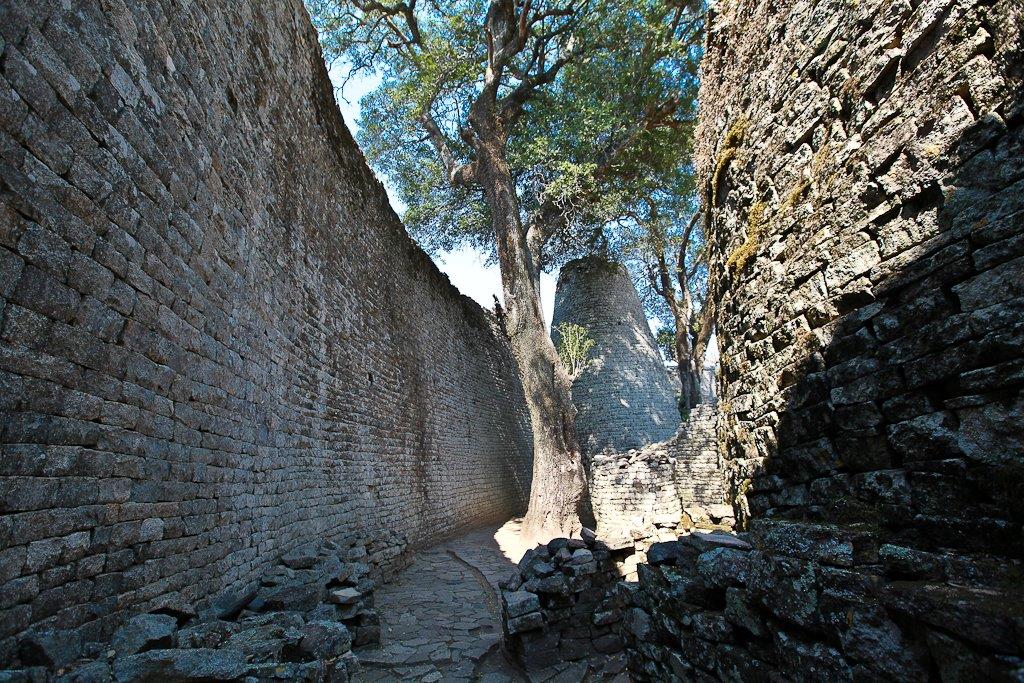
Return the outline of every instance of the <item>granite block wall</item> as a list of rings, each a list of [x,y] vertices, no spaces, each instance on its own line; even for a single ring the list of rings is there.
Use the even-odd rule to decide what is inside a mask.
[[[576,423],[581,447],[587,456],[606,451],[619,452],[666,439],[674,434],[680,421],[676,395],[630,276],[623,266],[597,257],[588,257],[569,262],[561,269],[556,290],[552,329],[553,340],[558,343],[558,326],[564,322],[585,326],[595,343],[588,366],[573,383],[572,391],[574,403],[578,411]]]
[[[16,635],[32,627],[80,627],[86,639],[108,632],[128,615],[174,599],[194,602],[250,583],[292,547],[352,531],[390,530],[421,546],[465,526],[509,516],[526,505],[531,467],[529,426],[511,356],[487,314],[455,290],[407,235],[341,119],[309,19],[299,0],[172,2],[8,0],[0,4],[0,571],[0,661],[10,658]]]
[[[1019,2],[964,0],[743,0],[715,4],[703,68],[697,164],[706,204],[720,304],[717,328],[721,354],[721,446],[733,473],[731,496],[750,537],[711,546],[685,547],[641,567],[632,605],[636,615],[627,644],[632,673],[638,680],[1019,680],[1024,674],[1024,533],[1024,405],[1021,363],[1024,356],[1024,72],[1024,11]]]
[[[1024,485],[1024,399],[1022,393],[1024,247],[1022,219],[1022,10],[1018,2],[918,1],[734,3],[712,23],[704,72],[698,169],[706,184],[717,260],[721,263],[719,341],[722,352],[723,444],[738,470],[737,485],[749,517],[798,517],[831,522],[876,524],[889,536],[924,549],[938,546],[1024,557],[1023,511],[1018,494]]]
[[[688,419],[670,439],[623,453],[593,455],[589,472],[591,500],[599,537],[605,539],[650,537],[656,527],[689,528],[702,519],[703,512],[694,509],[723,505],[727,498],[727,475],[718,453],[717,434],[718,415],[714,405],[702,404],[692,408]]]

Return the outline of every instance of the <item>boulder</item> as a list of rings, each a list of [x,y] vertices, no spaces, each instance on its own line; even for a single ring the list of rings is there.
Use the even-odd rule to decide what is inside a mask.
[[[111,676],[110,664],[105,661],[93,661],[73,668],[66,673],[58,676],[52,679],[52,683],[109,683]],[[0,674],[0,681],[4,680],[2,674]]]
[[[763,621],[751,605],[745,591],[739,588],[729,587],[726,591],[726,602],[725,617],[734,624],[746,630],[756,637],[763,637],[768,634]]]
[[[650,637],[653,631],[653,627],[649,616],[646,612],[639,608],[634,607],[627,611],[624,620],[624,627],[639,641],[645,641]]]
[[[352,635],[345,625],[337,622],[324,620],[307,623],[301,630],[302,635],[299,644],[299,651],[315,659],[332,659],[338,657],[351,650],[353,640]]]
[[[540,610],[540,602],[537,596],[533,593],[523,590],[515,591],[503,591],[502,596],[506,614],[510,618],[515,618],[523,615],[529,612]]]
[[[841,567],[848,567],[858,564],[877,561],[878,555],[877,542],[872,534],[856,529],[837,526],[775,520],[754,520],[751,524],[751,535],[758,548],[772,552]]]
[[[281,660],[287,641],[294,643],[297,639],[297,633],[288,639],[283,627],[272,624],[245,626],[230,637],[221,647],[226,650],[238,651],[244,653],[246,660],[252,662],[273,662]]]
[[[19,640],[19,656],[23,664],[31,666],[37,665],[55,669],[65,666],[80,656],[82,651],[82,642],[80,633],[74,630],[61,630],[49,629],[30,631],[24,634]]]
[[[317,563],[318,557],[317,550],[311,545],[304,545],[290,551],[280,559],[288,567],[294,569],[307,569],[311,568]]]
[[[941,556],[900,546],[886,544],[879,547],[879,558],[882,563],[887,576],[904,579],[941,579],[944,574],[944,562]]]
[[[213,620],[189,625],[177,632],[177,647],[190,649],[205,648],[218,648],[240,629],[237,623],[218,620]]]
[[[572,556],[570,560],[570,564],[575,565],[581,565],[593,562],[594,558],[593,553],[589,550],[584,548],[573,550]]]
[[[518,617],[508,619],[506,623],[507,634],[512,635],[541,628],[544,624],[544,617],[539,611],[528,613]]]
[[[177,628],[177,620],[174,616],[155,614],[143,614],[131,618],[115,632],[111,642],[111,647],[118,656],[127,656],[151,649],[166,649],[174,646],[174,634]]]
[[[624,644],[621,636],[615,633],[609,633],[593,639],[593,647],[598,653],[607,654],[614,654],[623,650]]]
[[[700,552],[704,552],[719,547],[733,548],[739,550],[748,550],[752,548],[751,544],[735,535],[722,532],[710,532],[695,531],[679,538],[682,542],[695,548]]]
[[[227,590],[222,592],[209,601],[206,609],[200,611],[201,616],[216,619],[231,619],[238,615],[241,610],[251,603],[257,594],[258,585],[254,584],[241,589]]]
[[[697,559],[697,570],[708,585],[718,587],[745,585],[747,579],[749,556],[748,552],[725,547],[720,547],[700,554]]]
[[[320,585],[295,580],[276,586],[262,588],[249,608],[258,611],[268,611],[291,610],[305,611],[313,609],[320,603],[323,590]]]
[[[656,566],[663,565],[676,565],[680,559],[684,556],[685,544],[678,540],[652,544],[647,553],[647,562],[652,565]]]
[[[339,605],[351,605],[360,601],[362,597],[362,593],[357,588],[349,587],[332,589],[328,592],[327,597],[328,602]]]

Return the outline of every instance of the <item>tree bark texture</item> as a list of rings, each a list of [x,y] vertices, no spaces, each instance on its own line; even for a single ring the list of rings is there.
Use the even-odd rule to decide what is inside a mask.
[[[505,306],[505,328],[518,365],[533,428],[534,463],[529,505],[522,529],[527,537],[570,536],[581,529],[580,513],[586,493],[587,483],[575,429],[575,410],[571,397],[571,381],[546,330],[539,291],[540,270],[528,247],[513,180],[503,154],[503,142],[483,139],[478,145],[478,172],[491,212],[499,259]]]

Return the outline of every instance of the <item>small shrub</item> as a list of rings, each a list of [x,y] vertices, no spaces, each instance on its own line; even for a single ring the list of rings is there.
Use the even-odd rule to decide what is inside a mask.
[[[557,350],[562,363],[570,377],[574,380],[580,376],[590,362],[588,357],[596,342],[591,338],[587,327],[573,323],[563,322],[556,327],[559,337]]]

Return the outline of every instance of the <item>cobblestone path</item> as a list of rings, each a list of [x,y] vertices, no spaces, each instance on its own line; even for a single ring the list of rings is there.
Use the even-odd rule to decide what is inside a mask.
[[[587,677],[586,664],[567,664],[528,676],[512,665],[502,651],[498,582],[510,574],[515,565],[503,552],[495,538],[498,529],[497,525],[475,530],[431,549],[419,551],[408,568],[375,592],[376,605],[381,616],[381,645],[355,650],[363,666],[362,681],[393,681],[515,683],[542,681],[578,683]],[[513,520],[500,528],[504,536],[515,536],[517,522]],[[521,554],[521,548],[510,549],[505,542],[505,551],[514,557]]]
[[[441,545],[417,553],[412,563],[391,582],[380,587],[375,594],[381,621],[381,646],[357,650],[365,681],[483,681],[498,683],[526,681],[505,658],[501,648],[500,608],[495,585],[512,571],[513,563],[503,555],[494,539],[496,526],[477,530]]]

